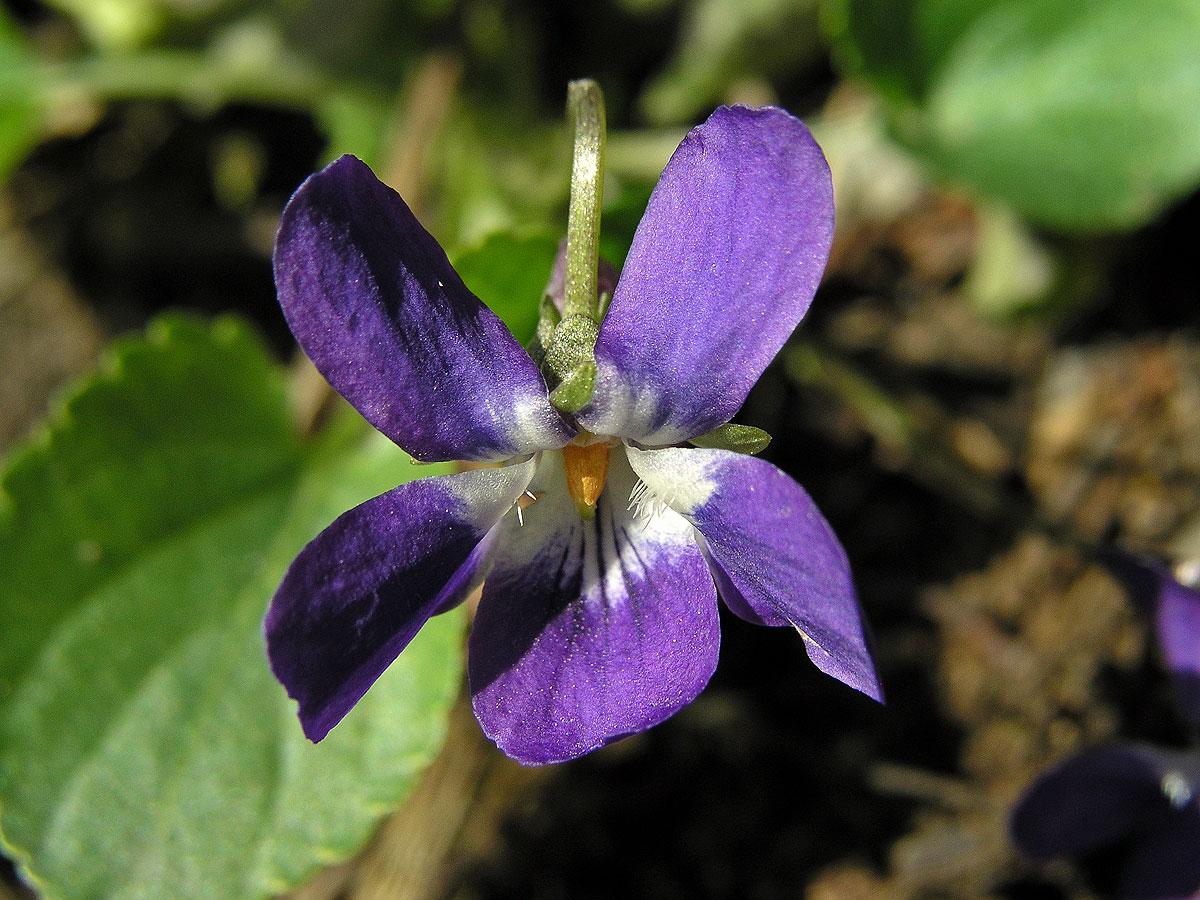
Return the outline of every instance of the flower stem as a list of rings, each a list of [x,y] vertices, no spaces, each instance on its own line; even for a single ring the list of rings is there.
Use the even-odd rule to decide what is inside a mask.
[[[563,318],[581,314],[597,321],[597,288],[598,242],[602,189],[605,134],[605,117],[602,92],[596,83],[588,78],[569,82],[567,107],[574,123],[574,149],[568,218]]]

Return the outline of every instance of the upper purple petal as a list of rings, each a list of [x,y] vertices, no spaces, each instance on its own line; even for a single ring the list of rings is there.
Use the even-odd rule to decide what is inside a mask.
[[[724,450],[674,448],[644,452],[628,447],[631,466],[657,498],[686,517],[703,536],[724,601],[738,615],[758,624],[794,626],[801,634],[808,656],[819,669],[879,701],[883,692],[874,667],[846,555],[834,533],[805,491],[782,471],[762,460]]]
[[[455,459],[496,460],[564,444],[572,434],[550,404],[542,374],[501,321],[466,288],[434,238],[418,222],[399,195],[377,180],[365,163],[345,155],[308,179],[296,192],[283,212],[273,258],[279,299],[294,336],[327,380],[375,427],[418,459],[429,461]]]
[[[1127,835],[1159,826],[1173,809],[1197,816],[1196,793],[1200,788],[1195,757],[1143,745],[1123,744],[1090,750],[1069,759],[1042,775],[1027,789],[1013,810],[1010,829],[1015,843],[1022,852],[1035,860],[1072,855],[1109,844]]]
[[[706,432],[728,421],[809,307],[827,260],[833,232],[832,184],[824,155],[805,126],[782,109],[720,108],[687,135],[664,170],[638,228],[595,348],[598,373],[592,402],[577,418],[591,432],[627,437],[648,444],[672,444]]]
[[[567,493],[558,454],[546,453],[533,490],[546,490],[543,497],[524,511],[524,524],[503,522],[503,550],[487,580],[470,639],[469,670],[474,709],[485,733],[509,756],[527,765],[564,761],[661,722],[697,696],[715,670],[719,648],[719,626],[714,585],[687,523],[669,511],[647,522],[634,522],[625,500],[635,481],[619,450],[614,452],[607,484],[593,521],[582,521]]]
[[[530,480],[535,465],[532,460],[509,468],[478,470],[408,482],[345,513],[307,545],[291,565],[273,599],[264,624],[268,654],[275,675],[299,704],[299,714],[306,736],[318,742],[339,722],[417,633],[430,616],[459,602],[479,581],[489,557],[488,532],[513,505]]]
[[[1154,561],[1114,548],[1102,554],[1101,559],[1109,569],[1122,583],[1135,601],[1153,618],[1164,662],[1174,682],[1178,709],[1193,725],[1200,726],[1200,592],[1179,582],[1167,568]]]

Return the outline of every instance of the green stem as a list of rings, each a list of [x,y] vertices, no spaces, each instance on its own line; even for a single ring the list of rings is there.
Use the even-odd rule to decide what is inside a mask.
[[[581,79],[568,84],[568,110],[574,121],[575,138],[568,217],[563,318],[581,314],[597,321],[597,291],[598,245],[605,136],[605,119],[603,97],[598,85],[590,79]]]

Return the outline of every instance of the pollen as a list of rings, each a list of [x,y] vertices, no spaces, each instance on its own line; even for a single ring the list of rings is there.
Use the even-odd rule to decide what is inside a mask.
[[[594,515],[598,500],[603,490],[608,472],[610,447],[608,443],[602,441],[585,446],[570,444],[562,448],[562,456],[568,491],[581,517],[591,519]]]

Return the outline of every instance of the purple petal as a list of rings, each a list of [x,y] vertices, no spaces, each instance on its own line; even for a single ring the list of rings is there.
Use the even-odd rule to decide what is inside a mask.
[[[1182,808],[1166,812],[1153,829],[1136,847],[1126,868],[1121,896],[1127,900],[1193,900],[1200,889],[1200,807],[1194,799]]]
[[[308,739],[318,742],[337,724],[407,645],[430,616],[460,602],[478,582],[489,559],[487,534],[525,490],[536,465],[531,461],[507,468],[478,470],[408,482],[345,513],[307,545],[292,564],[273,599],[264,624],[268,653],[274,674],[298,703],[300,720]]]
[[[593,433],[625,436],[649,444],[672,444],[709,431],[729,420],[807,310],[822,275],[833,233],[832,185],[825,158],[804,124],[781,109],[720,108],[684,139],[663,172],[639,226],[596,346],[598,372],[595,395],[578,420]]]
[[[612,455],[608,480],[593,521],[583,522],[567,494],[558,453],[545,453],[536,489],[545,489],[545,496],[524,511],[524,526],[506,521],[502,526],[504,548],[488,578],[470,640],[469,671],[475,712],[485,733],[509,756],[527,765],[565,761],[663,721],[698,695],[714,672],[720,643],[715,587],[686,521],[669,511],[646,523],[634,522],[625,502],[635,480],[618,448]]]
[[[1195,726],[1200,726],[1200,592],[1181,584],[1166,567],[1145,558],[1114,548],[1101,555],[1101,560],[1122,583],[1131,596],[1154,620],[1164,663],[1172,677],[1179,711]]]
[[[497,460],[564,444],[572,435],[550,403],[541,373],[501,321],[466,288],[435,240],[418,222],[398,194],[378,181],[362,161],[345,155],[309,179],[296,191],[283,213],[274,253],[276,283],[280,301],[293,334],[323,375],[371,424],[418,459],[429,461],[453,459]]]
[[[1071,758],[1040,776],[1026,791],[1014,809],[1010,828],[1016,846],[1034,860],[1075,854],[1112,843],[1155,822],[1172,807],[1172,797],[1186,805],[1195,789],[1195,759],[1144,745],[1124,744],[1094,749]]]
[[[738,615],[756,624],[794,626],[802,636],[808,656],[819,669],[875,699],[882,700],[882,691],[871,657],[846,555],[832,530],[804,490],[783,472],[761,459],[721,450],[675,448],[651,451],[627,450],[631,466],[655,497],[690,520],[703,536],[724,601]]]

